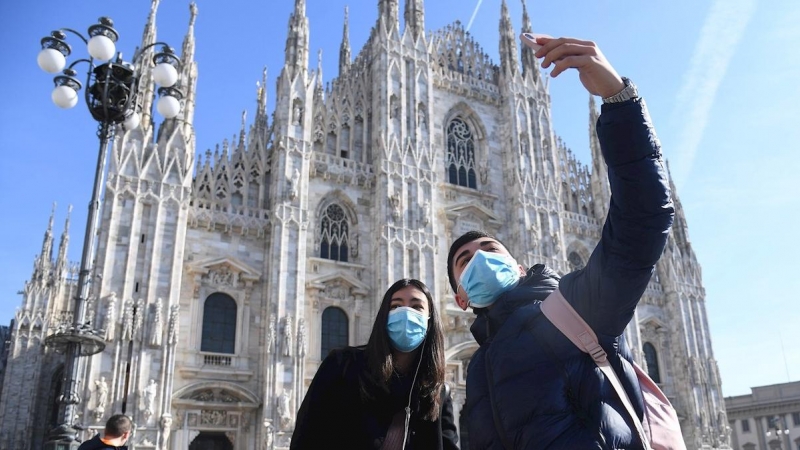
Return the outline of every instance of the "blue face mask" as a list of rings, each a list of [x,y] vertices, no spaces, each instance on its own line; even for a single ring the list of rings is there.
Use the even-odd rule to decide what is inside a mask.
[[[389,312],[387,326],[388,334],[393,347],[400,352],[410,352],[416,349],[424,340],[427,332],[428,318],[422,313],[410,307],[398,307]]]
[[[459,284],[467,295],[469,306],[476,308],[484,308],[492,305],[501,294],[513,288],[518,284],[520,277],[519,270],[511,256],[477,250],[460,276]]]

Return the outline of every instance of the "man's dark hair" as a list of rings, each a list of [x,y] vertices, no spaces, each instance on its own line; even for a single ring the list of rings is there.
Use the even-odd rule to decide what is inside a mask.
[[[106,423],[104,433],[106,437],[113,438],[121,437],[124,433],[132,431],[132,423],[129,417],[123,414],[118,414],[110,417]]]
[[[498,242],[508,250],[504,243],[494,236],[483,231],[473,230],[462,235],[457,239],[453,243],[450,247],[447,262],[448,278],[454,293],[457,289],[457,282],[454,278],[453,260],[456,255],[455,254],[462,246],[479,238],[489,238]]]

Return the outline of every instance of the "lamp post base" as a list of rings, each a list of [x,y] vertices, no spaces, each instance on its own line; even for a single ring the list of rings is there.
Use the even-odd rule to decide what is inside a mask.
[[[76,450],[81,444],[76,438],[77,430],[67,425],[63,424],[50,431],[48,438],[50,439],[44,444],[44,450]]]

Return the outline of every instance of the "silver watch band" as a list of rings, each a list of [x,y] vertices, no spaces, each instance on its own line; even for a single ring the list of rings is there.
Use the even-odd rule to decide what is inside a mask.
[[[637,87],[633,83],[630,79],[626,77],[622,77],[623,82],[625,86],[620,92],[609,97],[602,98],[603,103],[618,103],[626,101],[639,96]]]

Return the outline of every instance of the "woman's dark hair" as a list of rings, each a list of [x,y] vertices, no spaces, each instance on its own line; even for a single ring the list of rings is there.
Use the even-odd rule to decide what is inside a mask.
[[[443,326],[435,303],[428,288],[423,282],[413,279],[401,279],[393,284],[385,293],[376,317],[369,340],[365,349],[367,360],[369,382],[388,392],[394,369],[394,363],[392,355],[392,348],[387,329],[388,316],[393,295],[402,289],[410,286],[420,290],[426,297],[430,316],[426,338],[422,345],[421,361],[415,385],[423,418],[434,422],[438,418],[441,405],[441,393],[445,378],[445,364]],[[368,387],[362,382],[362,396],[369,400],[375,397],[370,394]]]

